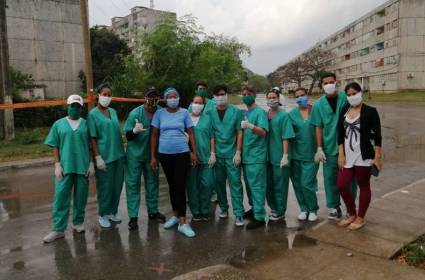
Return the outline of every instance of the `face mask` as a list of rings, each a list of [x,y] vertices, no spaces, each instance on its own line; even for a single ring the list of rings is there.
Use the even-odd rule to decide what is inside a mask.
[[[204,105],[202,104],[192,104],[192,112],[197,115],[199,115],[202,111],[204,107]]]
[[[77,108],[76,107],[68,106],[68,111],[67,109],[68,115],[72,120],[77,120],[79,119],[81,115],[82,109],[81,107]]]
[[[328,85],[324,85],[323,88],[324,92],[328,95],[333,95],[335,93],[336,89],[336,84],[326,84]]]
[[[214,99],[217,105],[225,105],[227,102],[227,94],[223,96],[215,96]]]
[[[196,90],[195,93],[197,96],[206,97],[207,97],[208,93],[209,92],[205,89],[198,89],[200,90]]]
[[[178,107],[179,103],[179,98],[171,98],[166,100],[167,104],[168,107],[173,109]]]
[[[267,105],[272,108],[278,107],[280,105],[278,100],[276,99],[268,99],[267,101]]]
[[[300,96],[296,98],[296,101],[299,106],[304,108],[308,106],[308,97],[304,95],[305,96]]]
[[[356,95],[350,96],[347,97],[348,103],[352,106],[357,106],[361,104],[362,100],[362,92],[358,92]]]
[[[250,95],[245,95],[247,96],[243,96],[242,100],[244,104],[246,104],[248,106],[253,105],[251,104],[255,103],[255,97]]]
[[[112,98],[107,96],[99,96],[98,100],[100,105],[104,107],[108,107],[110,105]]]

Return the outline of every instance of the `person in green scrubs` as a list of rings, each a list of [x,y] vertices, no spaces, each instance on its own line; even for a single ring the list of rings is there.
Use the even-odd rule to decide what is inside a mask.
[[[118,214],[118,209],[124,178],[124,174],[125,156],[119,120],[116,111],[109,107],[112,97],[112,90],[108,84],[102,84],[97,87],[98,99],[98,105],[89,112],[88,117],[88,124],[92,147],[96,163],[96,185],[99,215],[99,223],[102,228],[111,228],[111,222],[119,223],[123,220]]]
[[[235,226],[244,226],[243,213],[244,215],[243,200],[243,189],[241,179],[241,171],[240,167],[241,161],[242,135],[242,130],[240,125],[243,118],[241,111],[234,106],[227,103],[227,86],[219,85],[214,88],[213,93],[216,105],[215,109],[209,112],[211,120],[216,143],[216,156],[215,173],[216,189],[218,197],[218,202],[221,210],[219,216],[222,220],[228,218],[228,206],[226,186],[226,179],[228,180],[231,196],[232,205],[235,218]]]
[[[269,126],[267,114],[264,110],[255,104],[256,90],[253,86],[244,86],[242,89],[242,99],[248,110],[245,115],[245,119],[241,121],[241,126],[243,130],[243,146],[242,151],[244,180],[248,197],[252,208],[253,217],[247,225],[246,229],[253,229],[265,226],[265,200],[267,184],[267,170],[266,166],[267,158],[267,146],[266,135],[269,130]]]
[[[210,117],[205,111],[205,97],[197,95],[193,98],[192,105],[191,119],[194,125],[194,132],[197,149],[196,149],[198,161],[197,165],[190,168],[187,180],[187,192],[189,200],[189,205],[193,216],[192,221],[209,221],[209,210],[211,194],[215,185],[214,182],[214,170],[213,168],[216,162],[215,147],[215,141]]]
[[[267,202],[271,210],[271,214],[269,217],[269,221],[276,222],[280,220],[284,220],[287,206],[290,167],[289,150],[289,140],[295,137],[295,135],[287,114],[284,110],[279,108],[281,105],[279,95],[279,89],[274,88],[266,94],[268,108],[270,108],[268,112],[269,128],[269,133],[267,137],[268,154],[267,175],[267,189],[266,194]]]
[[[86,120],[80,117],[83,105],[83,99],[78,95],[70,95],[67,100],[68,112],[67,116],[56,121],[53,125],[44,143],[53,148],[55,175],[54,186],[55,184],[55,192],[52,206],[53,224],[52,231],[43,238],[43,242],[48,243],[65,236],[64,232],[67,226],[70,208],[71,196],[73,196],[73,219],[72,229],[80,234],[85,231],[84,224],[85,210],[88,194],[88,177],[94,175],[94,165],[90,158],[90,139]]]
[[[312,222],[317,220],[317,212],[319,208],[316,195],[317,189],[317,175],[319,164],[314,161],[314,157],[317,147],[315,135],[315,130],[310,121],[310,115],[312,107],[308,102],[307,90],[304,88],[299,88],[294,91],[298,107],[291,110],[289,114],[289,118],[295,133],[295,137],[290,142],[291,165],[290,168],[291,179],[295,194],[297,200],[300,208],[300,213],[297,219],[302,221],[307,220]]]
[[[150,138],[151,122],[153,115],[159,106],[157,105],[160,95],[155,87],[149,87],[145,92],[145,104],[135,108],[130,113],[126,121],[124,129],[127,141],[125,177],[125,183],[127,199],[127,209],[130,220],[128,224],[130,230],[136,230],[138,227],[138,216],[140,205],[140,200],[141,176],[143,173],[145,188],[145,198],[149,220],[156,220],[162,223],[165,223],[165,216],[159,212],[158,207],[159,183],[159,174],[158,170],[153,170],[150,164]]]
[[[201,80],[198,80],[195,85],[194,90],[195,88],[195,96],[200,96],[204,98],[206,103],[205,103],[203,111],[205,113],[209,113],[213,108],[214,110],[216,105],[214,100],[208,98],[208,87],[205,81]],[[191,114],[192,110],[192,105],[189,105],[188,110]]]

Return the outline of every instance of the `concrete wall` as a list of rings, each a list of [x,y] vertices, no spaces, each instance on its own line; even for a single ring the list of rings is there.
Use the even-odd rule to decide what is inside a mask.
[[[84,57],[79,0],[8,0],[6,9],[10,60],[10,64],[17,69],[32,75],[37,84],[47,85],[46,94],[47,98],[62,97],[80,92],[80,81],[78,77],[79,71],[84,69]]]

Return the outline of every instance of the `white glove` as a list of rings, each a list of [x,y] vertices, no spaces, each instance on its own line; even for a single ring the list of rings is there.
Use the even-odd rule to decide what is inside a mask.
[[[60,163],[61,162],[55,162],[55,169],[54,173],[56,178],[60,180],[63,179],[63,169]]]
[[[135,125],[133,129],[133,133],[135,134],[139,134],[141,132],[146,131],[146,129],[144,129],[143,124],[138,121],[138,119],[135,119]]]
[[[289,165],[288,154],[283,154],[283,156],[280,163],[280,168],[285,167]]]
[[[237,150],[233,158],[233,163],[235,167],[238,167],[240,165],[241,161],[241,154],[240,150]]]
[[[210,157],[208,161],[209,168],[211,168],[215,165],[216,161],[216,158],[215,153],[211,152]]]
[[[241,121],[241,126],[244,130],[245,129],[247,128],[252,130],[255,126],[253,124],[246,120],[242,120],[244,121]]]
[[[326,162],[326,157],[322,148],[323,147],[319,147],[318,146],[317,151],[314,157],[314,161],[317,163],[322,162]]]
[[[89,168],[87,172],[87,176],[90,177],[94,176],[95,172],[94,163],[91,161],[90,160]]]
[[[184,132],[185,136],[186,143],[189,143],[189,137],[188,133]]]
[[[96,162],[96,166],[98,169],[104,171],[102,170],[106,170],[106,165],[103,159],[100,155],[97,155],[95,158]]]

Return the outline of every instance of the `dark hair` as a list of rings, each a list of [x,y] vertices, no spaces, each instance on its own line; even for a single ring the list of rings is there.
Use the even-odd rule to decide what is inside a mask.
[[[275,90],[272,89],[270,90],[266,93],[266,97],[267,99],[270,93],[275,93],[278,97],[279,98],[280,97],[280,93]]]
[[[198,95],[194,95],[192,99],[192,102],[195,98],[199,97],[203,100],[203,104],[206,104],[206,98],[204,96]]]
[[[214,87],[213,91],[213,95],[217,95],[219,91],[220,92],[222,90],[224,90],[227,94],[228,90],[228,89],[226,85],[218,85]]]
[[[101,89],[108,88],[111,90],[112,90],[112,89],[109,83],[102,83],[98,85],[95,90],[96,90],[97,93],[99,93],[103,90]]]
[[[146,87],[145,94],[143,95],[148,96],[159,96],[160,93],[159,92],[154,86],[151,86],[147,88]]]
[[[322,74],[321,79],[321,84],[325,78],[332,77],[336,80],[336,75],[334,73],[330,72],[326,72]]]
[[[302,91],[307,95],[308,94],[307,89],[303,87],[298,87],[300,88],[295,89],[294,94],[295,95],[297,91]]]
[[[198,80],[195,85],[195,90],[198,89],[199,86],[203,86],[207,88],[208,88],[208,87],[205,81],[203,80]]]
[[[352,83],[347,84],[345,88],[345,92],[346,92],[350,89],[354,89],[357,93],[358,92],[362,91],[362,89],[360,85],[356,82],[352,82]]]
[[[257,92],[256,88],[254,86],[250,85],[246,85],[242,87],[241,91],[245,91],[245,90],[251,93],[256,94]]]

